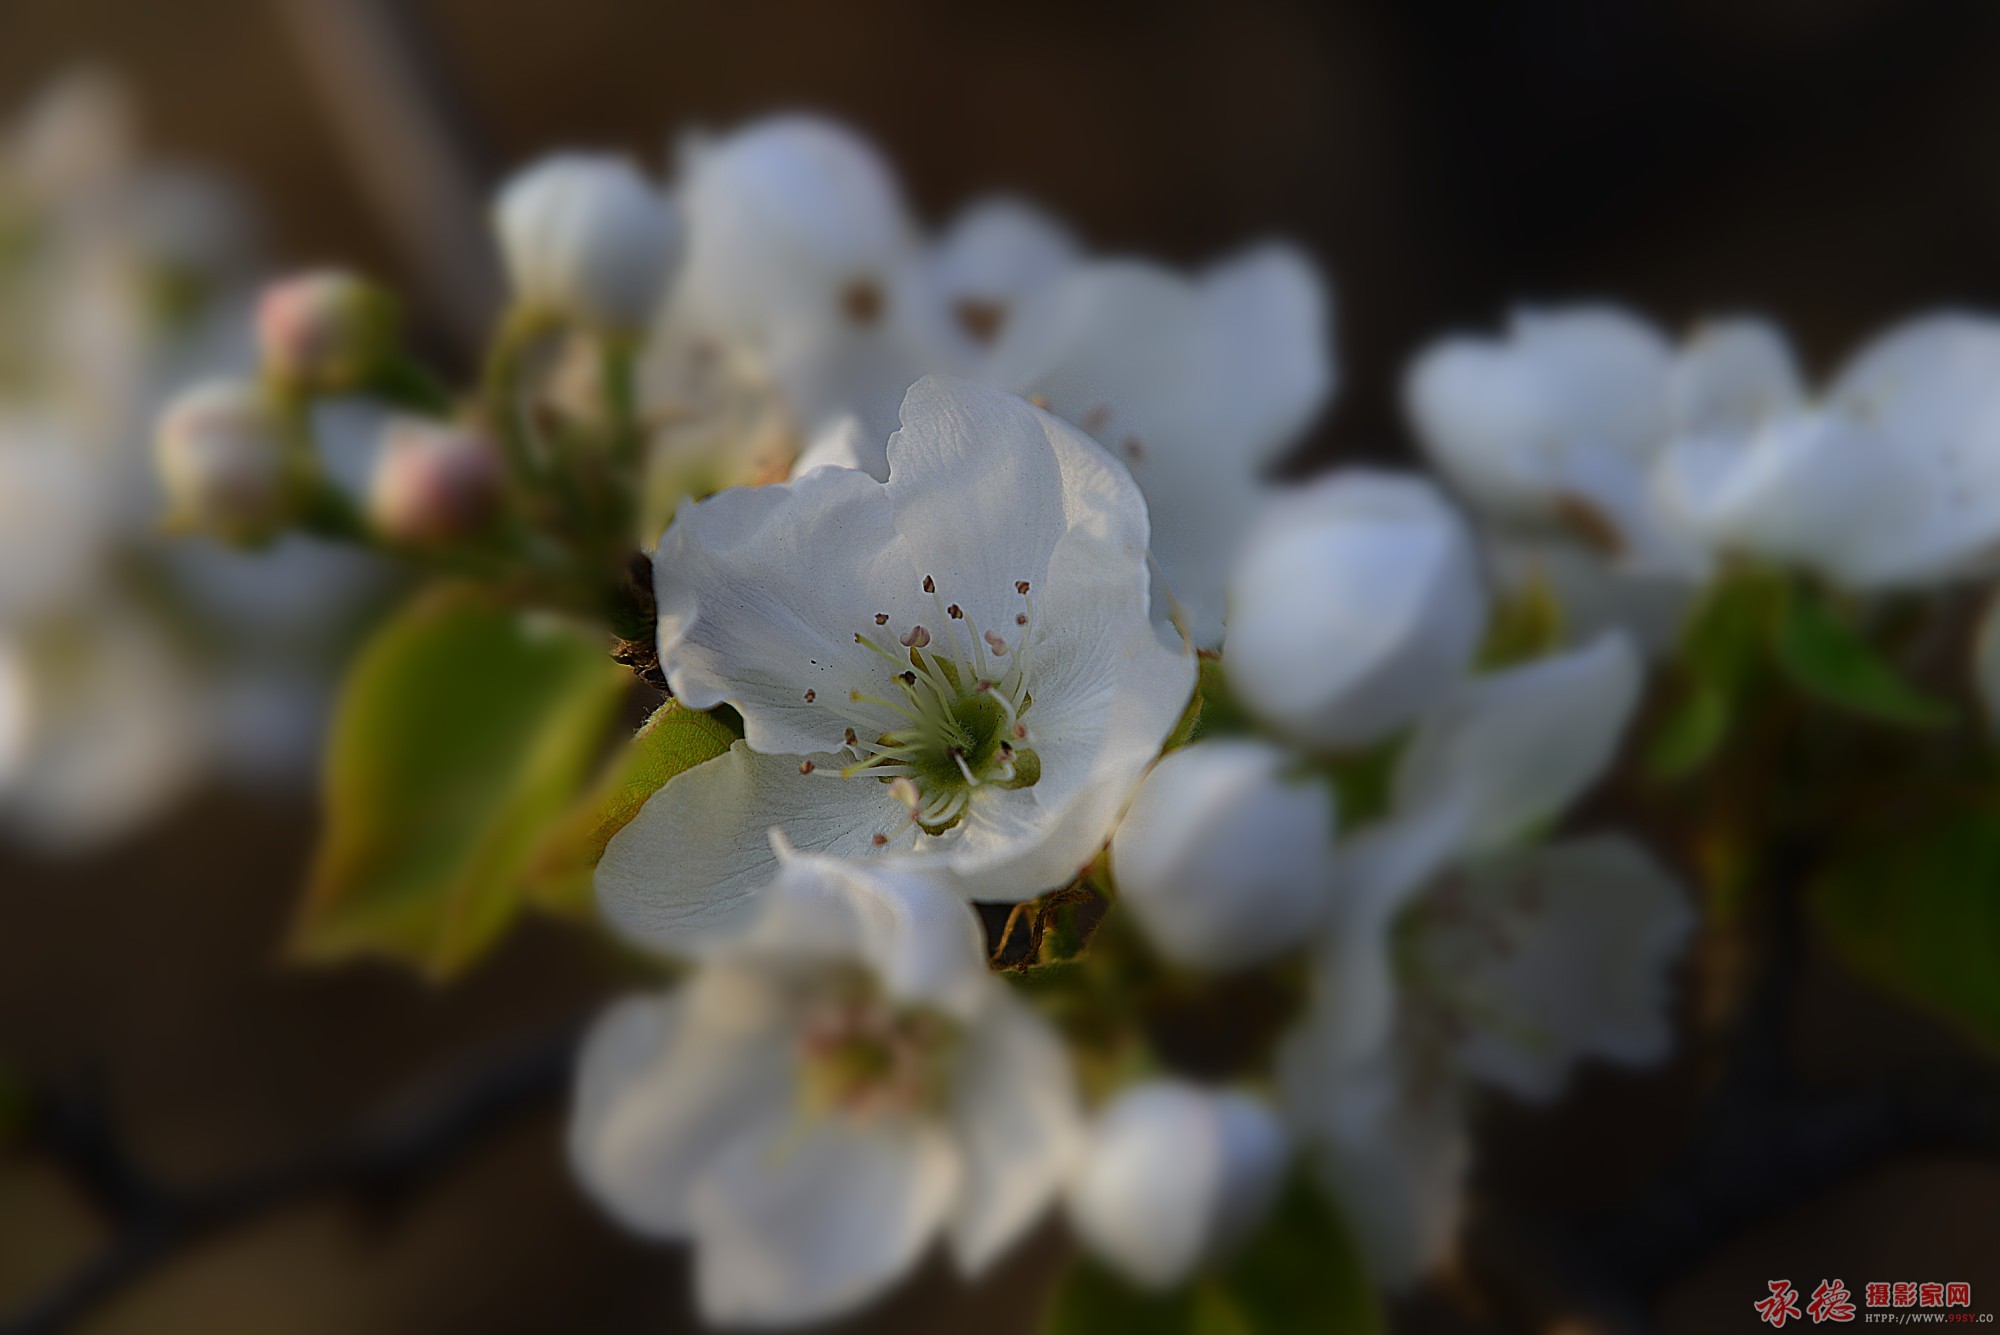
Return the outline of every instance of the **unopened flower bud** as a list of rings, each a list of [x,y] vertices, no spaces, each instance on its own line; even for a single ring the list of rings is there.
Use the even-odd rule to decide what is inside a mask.
[[[1413,721],[1466,678],[1485,630],[1489,608],[1480,563],[1465,522],[1432,484],[1419,478],[1366,470],[1346,470],[1285,493],[1271,502],[1240,559],[1232,581],[1226,648],[1231,683],[1247,709],[1297,740],[1317,748],[1336,750],[1372,746]]]
[[[402,420],[389,428],[371,485],[369,514],[378,531],[394,541],[414,545],[433,545],[471,538],[491,524],[500,510],[505,484],[505,465],[498,451],[486,437],[471,430]]]
[[[1178,1080],[1155,1080],[1127,1089],[1099,1115],[1069,1194],[1069,1215],[1083,1243],[1133,1283],[1157,1291],[1183,1282],[1198,1266],[1222,1256],[1256,1229],[1275,1200],[1287,1159],[1286,1137],[1267,1106],[1239,1092],[1206,1090]]]
[[[503,188],[493,215],[516,300],[525,306],[602,329],[629,332],[643,328],[654,317],[682,244],[682,228],[676,208],[629,162],[613,155],[559,154],[517,173]]]
[[[283,426],[277,411],[259,385],[237,381],[208,381],[185,390],[163,411],[156,434],[156,461],[168,503],[170,523],[212,534],[232,543],[253,544],[269,538],[288,518],[292,501],[283,449]]]
[[[1156,764],[1141,785],[1111,841],[1112,868],[1119,896],[1157,951],[1179,964],[1220,971],[1256,965],[1301,942],[1321,915],[1334,883],[1335,802],[1324,783],[1286,781],[1287,753],[1252,739],[1202,742],[1169,754]]]
[[[265,369],[285,385],[314,392],[337,393],[359,388],[391,353],[400,330],[395,304],[384,290],[347,272],[318,270],[267,286],[260,298],[256,321],[260,351]]]

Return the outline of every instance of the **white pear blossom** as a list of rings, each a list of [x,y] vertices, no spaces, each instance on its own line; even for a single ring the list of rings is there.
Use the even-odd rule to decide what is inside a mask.
[[[1804,567],[1837,584],[1861,591],[1925,586],[1993,571],[2000,548],[2000,489],[1990,483],[2000,465],[2000,321],[1945,312],[1908,321],[1864,348],[1817,401],[1804,399],[1783,342],[1770,331],[1738,328],[1717,349],[1690,364],[1684,395],[1709,407],[1656,465],[1655,488],[1664,511],[1718,554],[1746,555]]]
[[[1289,1111],[1300,1136],[1312,1144],[1323,1177],[1347,1207],[1374,1266],[1387,1283],[1405,1283],[1438,1257],[1455,1228],[1459,1183],[1470,1156],[1464,1114],[1469,1081],[1483,1081],[1529,1099],[1553,1098],[1578,1058],[1593,1056],[1633,1064],[1657,1060],[1669,1042],[1665,974],[1691,927],[1691,912],[1678,886],[1650,857],[1621,837],[1596,836],[1540,847],[1516,845],[1522,834],[1560,814],[1609,764],[1638,697],[1638,656],[1626,641],[1608,635],[1591,646],[1478,680],[1422,724],[1397,766],[1388,819],[1353,839],[1344,858],[1340,895],[1319,948],[1309,1013],[1280,1058]]]
[[[679,254],[681,223],[673,205],[628,160],[614,155],[564,153],[542,160],[519,172],[503,186],[494,209],[494,223],[517,302],[561,317],[617,331],[638,331],[651,322]]]
[[[1158,1291],[1184,1282],[1199,1265],[1217,1259],[1256,1230],[1274,1202],[1288,1158],[1286,1135],[1271,1109],[1253,1097],[1234,1090],[1208,1090],[1176,1079],[1155,1079],[1125,1090],[1097,1116],[1068,1192],[1068,1213],[1083,1243],[1134,1283]]]
[[[642,1234],[694,1243],[696,1298],[707,1320],[736,1324],[794,1324],[855,1309],[910,1270],[939,1235],[964,1274],[980,1274],[1056,1200],[1078,1147],[1082,1121],[1067,1057],[1058,1039],[985,968],[977,922],[954,888],[912,871],[906,862],[863,863],[789,852],[752,919],[677,991],[619,1002],[596,1024],[583,1055],[569,1139],[572,1163],[585,1186],[623,1223]]]
[[[600,900],[612,921],[632,934],[669,948],[740,917],[771,873],[765,830],[779,826],[803,849],[854,856],[917,852],[947,864],[975,897],[1019,900],[1064,883],[1096,855],[1139,779],[1181,714],[1194,684],[1195,658],[1151,621],[1145,504],[1127,475],[1092,442],[1021,400],[960,382],[928,378],[911,390],[889,449],[889,481],[828,467],[779,485],[732,490],[682,508],[654,557],[661,661],[676,695],[693,708],[730,704],[742,715],[746,738],[727,754],[672,778],[609,844],[596,874]]]
[[[1226,569],[1264,487],[1262,479],[1329,399],[1334,387],[1329,300],[1317,271],[1302,255],[1284,246],[1264,245],[1215,266],[1196,280],[1138,261],[1101,261],[1082,265],[1019,304],[977,378],[1031,397],[1094,436],[1129,467],[1151,510],[1155,552],[1173,597],[1182,605],[1197,643],[1208,647],[1220,642]]]
[[[1456,687],[1469,671],[1487,624],[1488,600],[1471,535],[1455,510],[1425,478],[1349,469],[1277,495],[1262,510],[1232,575],[1226,660],[1233,689],[1249,709],[1293,739],[1324,750],[1366,746],[1393,734]]]
[[[1335,803],[1330,787],[1316,780],[1287,780],[1293,760],[1283,749],[1250,738],[1200,742],[1164,756],[1150,771],[1115,832],[1110,849],[1119,898],[1157,950],[1168,959],[1201,969],[1230,970],[1262,963],[1301,942],[1320,919],[1333,889]]]

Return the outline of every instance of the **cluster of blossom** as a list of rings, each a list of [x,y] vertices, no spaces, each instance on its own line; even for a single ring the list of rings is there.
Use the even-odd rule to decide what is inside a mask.
[[[484,550],[511,477],[651,552],[650,647],[678,710],[715,711],[738,737],[725,753],[675,773],[608,839],[595,875],[602,916],[626,940],[688,967],[674,987],[615,1005],[586,1044],[569,1144],[580,1180],[632,1229],[693,1244],[698,1302],[715,1320],[799,1323],[853,1308],[904,1276],[939,1237],[965,1274],[978,1274],[1053,1210],[1106,1266],[1143,1289],[1179,1286],[1258,1232],[1295,1165],[1333,1200],[1381,1283],[1407,1284],[1450,1251],[1471,1154],[1470,1113],[1482,1090],[1549,1101],[1584,1058],[1643,1065],[1670,1047],[1669,976],[1694,924],[1685,890],[1640,844],[1616,832],[1554,833],[1618,756],[1647,679],[1697,595],[1746,562],[1790,568],[1859,594],[1987,573],[2000,544],[2000,492],[1974,484],[2000,439],[2000,328],[1966,316],[1934,316],[1891,333],[1814,397],[1775,332],[1747,321],[1712,326],[1680,349],[1633,316],[1597,307],[1519,316],[1504,340],[1448,339],[1422,352],[1406,384],[1412,429],[1443,477],[1347,467],[1292,485],[1268,478],[1334,391],[1329,304],[1314,267],[1290,249],[1262,245],[1191,278],[1141,261],[1090,257],[1061,226],[1018,200],[979,202],[934,237],[915,224],[875,151],[836,124],[788,116],[687,145],[671,191],[619,158],[561,155],[508,182],[494,214],[515,297],[490,373],[506,422],[395,425],[353,528],[401,550]],[[195,397],[171,414],[160,444],[178,505],[221,533],[291,523],[313,493],[269,395]],[[259,332],[279,381],[341,383],[381,356],[366,290],[332,279],[278,289]],[[1147,1006],[1162,989],[1216,1008],[1251,975],[1280,1001],[1191,1076]],[[571,479],[564,423],[606,412],[643,446]],[[1543,635],[1513,634],[1524,607],[1559,608]],[[544,354],[525,400],[515,384],[527,344]],[[989,943],[976,905],[1015,905]],[[607,508],[591,498],[607,476],[636,492]]]
[[[250,565],[182,544],[159,543],[159,500],[145,440],[160,397],[191,374],[248,355],[240,333],[250,290],[249,224],[236,200],[210,178],[141,161],[125,91],[105,75],[79,72],[51,85],[0,139],[0,827],[10,839],[53,853],[86,847],[128,831],[156,814],[212,763],[264,776],[310,763],[313,725],[330,685],[324,602],[360,591],[359,557],[296,543],[274,561]]]
[[[1479,1082],[1546,1099],[1584,1055],[1645,1062],[1666,1050],[1665,973],[1690,925],[1682,894],[1645,852],[1615,836],[1528,845],[1609,763],[1640,692],[1640,658],[1620,634],[1488,674],[1475,666],[1492,611],[1472,531],[1423,478],[1348,469],[1295,488],[1264,480],[1332,390],[1327,299],[1312,268],[1289,250],[1263,246],[1192,279],[1143,263],[1085,257],[1057,225],[1015,201],[977,204],[934,241],[917,232],[872,150],[825,122],[782,118],[691,147],[673,197],[679,265],[646,358],[673,425],[663,433],[681,501],[653,554],[660,665],[683,707],[734,709],[743,739],[667,782],[608,845],[596,876],[604,915],[627,938],[696,967],[664,995],[622,1002],[597,1027],[585,1055],[570,1145],[582,1181],[635,1230],[693,1242],[702,1309],[715,1320],[802,1321],[853,1307],[906,1273],[939,1234],[964,1272],[975,1275],[1058,1204],[1083,1242],[1135,1285],[1172,1288],[1256,1231],[1295,1157],[1314,1166],[1386,1282],[1407,1282],[1447,1247],[1467,1159],[1467,1095]],[[1275,1060],[1221,1085],[1175,1076],[1134,1032],[1097,1054],[990,971],[972,902],[1023,903],[1082,880],[1137,929],[1120,943],[1103,927],[1085,955],[1122,949],[1200,978],[1306,966]],[[498,216],[520,294],[585,320],[636,319],[632,279],[668,262],[632,243],[662,209],[622,166],[571,158],[535,169],[508,190]],[[1342,811],[1337,782],[1357,756],[1393,769],[1384,795]],[[1211,663],[1206,722],[1185,726],[1203,659]],[[779,425],[743,431],[745,394]],[[1225,721],[1217,662],[1244,717]]]

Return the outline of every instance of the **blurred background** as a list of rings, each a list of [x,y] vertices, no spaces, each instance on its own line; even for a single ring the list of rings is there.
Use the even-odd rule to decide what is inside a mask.
[[[253,204],[260,269],[336,262],[380,275],[409,295],[422,340],[459,371],[496,296],[483,196],[508,167],[556,146],[617,147],[664,166],[675,134],[792,107],[830,112],[876,139],[929,219],[992,187],[1021,191],[1069,220],[1092,248],[1194,263],[1271,232],[1302,241],[1333,276],[1344,388],[1301,463],[1408,456],[1396,389],[1407,356],[1447,328],[1492,324],[1513,301],[1616,297],[1675,327],[1706,314],[1759,311],[1784,322],[1819,369],[1887,320],[1930,305],[2000,308],[2000,8],[1986,0],[1527,0],[1272,0],[974,4],[533,0],[0,0],[0,109],[17,114],[64,72],[91,66],[129,84],[144,156],[200,165]],[[312,838],[309,782],[200,783],[143,830],[63,856],[0,845],[0,1089],[29,1082],[107,1111],[134,1156],[167,1181],[207,1182],[302,1152],[460,1060],[562,1028],[616,988],[621,965],[579,932],[533,924],[466,979],[441,990],[393,968],[285,969],[278,958]],[[120,1286],[81,1328],[107,1332],[624,1332],[688,1327],[683,1258],[626,1240],[570,1186],[562,1161],[560,1096],[551,1093],[401,1191],[304,1193]],[[1970,1280],[1977,1310],[2000,1308],[2000,1164],[1896,1152],[1750,1222],[1672,1275],[1657,1317],[1669,1332],[1751,1328],[1767,1280]],[[1592,1068],[1557,1112],[1486,1106],[1469,1249],[1504,1271],[1519,1221],[1612,1205],[1659,1174],[1695,1117],[1716,1054],[1692,1014],[1674,1066],[1642,1075]],[[1808,1078],[1931,1072],[1974,1056],[1936,1026],[1852,985],[1809,951],[1784,1037]],[[89,1195],[31,1146],[0,1145],[0,1315],[43,1291],[104,1241]],[[974,1294],[936,1268],[852,1329],[1022,1331],[1065,1244],[1052,1226]],[[1394,1305],[1397,1329],[1561,1329],[1560,1304],[1532,1294],[1564,1282],[1523,1262],[1518,1301],[1450,1277]]]

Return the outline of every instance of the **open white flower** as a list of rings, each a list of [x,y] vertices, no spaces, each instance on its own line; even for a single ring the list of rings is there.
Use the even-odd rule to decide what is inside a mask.
[[[734,490],[683,507],[654,557],[661,660],[676,695],[695,709],[729,703],[742,714],[746,736],[730,753],[672,778],[610,843],[596,875],[600,900],[615,924],[668,949],[744,914],[772,867],[764,831],[779,826],[803,849],[856,856],[914,851],[945,862],[975,897],[1021,900],[1065,882],[1098,853],[1126,800],[1184,709],[1195,677],[1195,659],[1151,621],[1145,505],[1129,477],[1090,440],[1018,399],[962,383],[929,378],[911,389],[889,451],[889,481],[830,467],[775,486]]]
[[[1468,673],[1488,620],[1487,596],[1470,534],[1455,510],[1425,478],[1351,469],[1280,494],[1267,504],[1236,565],[1232,581],[1227,663],[1232,684],[1247,707],[1291,738],[1315,748],[1338,749],[1369,745],[1396,732],[1457,687]]]
[[[1309,1014],[1282,1057],[1288,1107],[1301,1135],[1315,1145],[1324,1177],[1345,1202],[1380,1275],[1404,1283],[1435,1258],[1452,1233],[1459,1180],[1469,1156],[1463,1123],[1464,1083],[1475,1078],[1530,1098],[1554,1097],[1576,1060],[1589,1055],[1635,1064],[1658,1059],[1668,1044],[1665,973],[1691,926],[1691,912],[1675,882],[1637,847],[1619,838],[1595,837],[1541,847],[1516,847],[1521,834],[1561,813],[1608,765],[1638,696],[1637,655],[1623,639],[1607,637],[1590,647],[1477,681],[1422,725],[1398,765],[1389,818],[1350,842],[1334,914],[1319,949]]]
[[[1067,1056],[1056,1036],[986,971],[976,920],[953,889],[891,863],[865,865],[801,854],[788,856],[753,921],[676,992],[621,1001],[597,1023],[584,1052],[570,1134],[571,1161],[586,1187],[626,1225],[646,1235],[693,1241],[697,1298],[708,1320],[776,1326],[831,1316],[863,1304],[913,1267],[940,1233],[963,1273],[981,1273],[1053,1203],[1075,1154],[1081,1119]]]
[[[1251,738],[1200,742],[1165,756],[1148,773],[1113,836],[1111,852],[1118,897],[1162,956],[1193,967],[1227,971],[1261,963],[1304,941],[1319,921],[1333,891],[1335,806],[1331,789],[1319,780],[1287,781],[1293,758],[1281,748]]]
[[[1135,260],[1085,263],[1019,304],[977,378],[1031,397],[1094,436],[1129,466],[1152,512],[1154,549],[1174,597],[1185,609],[1198,644],[1219,643],[1227,567],[1263,489],[1262,478],[1326,402],[1334,389],[1329,303],[1320,275],[1303,256],[1283,246],[1265,245],[1223,262],[1195,280]]]
[[[642,329],[658,306],[680,249],[679,220],[668,200],[628,160],[612,155],[568,153],[551,156],[521,171],[504,185],[494,207],[494,219],[516,301],[568,318],[621,331]]]
[[[2000,467],[2000,321],[1947,313],[1912,319],[1873,342],[1842,371],[1819,402],[1803,402],[1783,342],[1767,330],[1738,328],[1715,351],[1690,365],[1684,392],[1693,401],[1724,406],[1701,415],[1658,463],[1655,485],[1663,509],[1710,549],[1800,565],[1850,589],[1867,590],[1928,585],[1993,570],[2000,553],[2000,488],[1991,483]]]
[[[1156,1079],[1126,1089],[1098,1115],[1068,1193],[1069,1215],[1084,1243],[1138,1286],[1163,1290],[1185,1281],[1198,1265],[1216,1259],[1247,1238],[1268,1213],[1280,1187],[1289,1149],[1282,1128],[1267,1105],[1234,1090],[1209,1090],[1174,1079]]]

